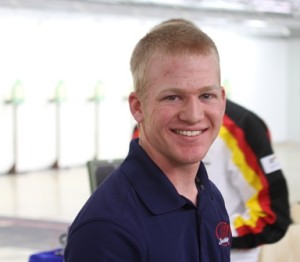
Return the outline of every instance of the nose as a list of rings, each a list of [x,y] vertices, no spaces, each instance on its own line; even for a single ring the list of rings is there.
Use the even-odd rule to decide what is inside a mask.
[[[183,104],[180,112],[179,115],[180,120],[193,124],[198,122],[203,118],[204,114],[203,106],[200,101],[199,98],[191,98],[187,100]]]

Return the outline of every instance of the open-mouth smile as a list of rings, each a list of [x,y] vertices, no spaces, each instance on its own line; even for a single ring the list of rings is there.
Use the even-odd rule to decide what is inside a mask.
[[[174,130],[175,133],[180,135],[182,136],[186,136],[191,137],[200,135],[203,132],[199,130],[189,131],[191,130]]]

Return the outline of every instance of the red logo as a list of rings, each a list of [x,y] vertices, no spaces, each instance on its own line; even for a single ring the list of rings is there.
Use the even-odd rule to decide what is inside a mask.
[[[217,225],[216,230],[216,234],[217,238],[219,241],[219,245],[222,246],[230,246],[231,238],[231,232],[230,225],[228,223],[224,222],[221,222]]]

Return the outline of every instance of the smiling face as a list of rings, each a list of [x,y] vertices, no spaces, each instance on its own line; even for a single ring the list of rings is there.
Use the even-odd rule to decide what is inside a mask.
[[[129,98],[130,108],[133,116],[139,124],[140,130],[140,144],[152,159],[160,166],[193,164],[202,160],[218,133],[222,121],[225,108],[225,96],[224,89],[220,87],[220,77],[218,60],[214,53],[206,55],[195,55],[191,56],[179,55],[163,57],[155,57],[151,60],[146,75],[147,82],[145,98],[141,99],[134,91]]]

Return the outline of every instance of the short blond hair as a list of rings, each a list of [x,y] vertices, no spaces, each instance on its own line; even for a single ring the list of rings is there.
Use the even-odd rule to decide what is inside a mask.
[[[203,55],[214,53],[219,61],[219,56],[217,48],[213,40],[203,31],[190,21],[182,19],[171,19],[161,23],[154,27],[138,42],[133,51],[130,62],[130,67],[133,79],[134,89],[141,98],[144,97],[146,92],[145,87],[147,83],[146,73],[152,58],[160,56],[162,58],[175,55]]]

